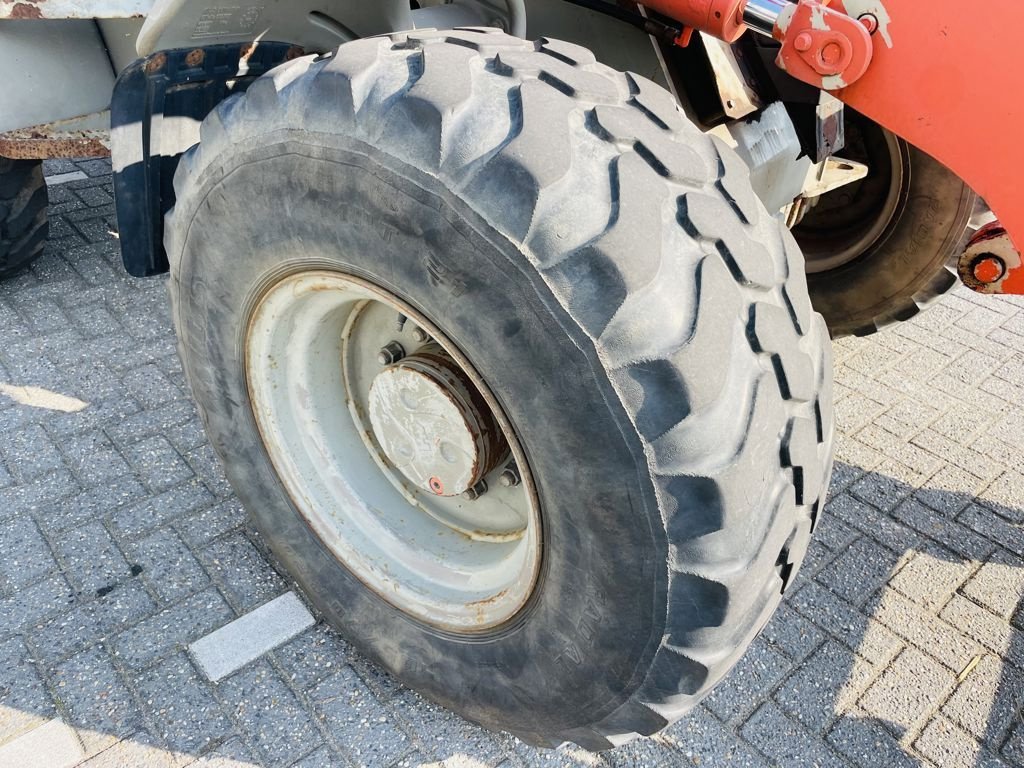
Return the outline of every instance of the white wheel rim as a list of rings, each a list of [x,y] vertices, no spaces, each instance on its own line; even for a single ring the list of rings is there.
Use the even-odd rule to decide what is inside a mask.
[[[326,548],[369,588],[397,608],[423,622],[455,632],[477,632],[504,624],[521,610],[532,592],[540,567],[540,523],[535,489],[523,452],[496,400],[459,350],[433,324],[399,299],[363,280],[339,273],[319,271],[295,274],[280,281],[262,296],[249,324],[245,352],[247,383],[254,415],[270,460],[296,508]],[[417,363],[416,351],[423,346],[428,369],[431,349],[477,391],[475,402],[490,410],[478,417],[498,425],[507,448],[497,462],[493,448],[487,459],[495,467],[485,474],[486,493],[472,501],[462,496],[439,496],[424,487],[422,469],[444,468],[426,454],[407,477],[386,455],[396,456],[396,432],[388,417],[394,394],[387,388],[409,380],[410,372],[378,362],[377,353],[391,340],[410,350],[409,362]],[[440,419],[435,412],[424,429],[447,430],[434,442],[445,445],[445,461],[452,459],[452,442],[470,451],[469,437],[449,410]],[[511,459],[521,482],[509,486],[499,481]],[[384,423],[392,436],[386,453],[375,435]],[[372,383],[383,373],[380,396],[371,402]],[[423,331],[431,337],[426,343],[416,340]],[[431,400],[435,411],[442,411],[439,400]],[[433,398],[432,384],[422,391]],[[400,332],[399,318],[408,318]]]

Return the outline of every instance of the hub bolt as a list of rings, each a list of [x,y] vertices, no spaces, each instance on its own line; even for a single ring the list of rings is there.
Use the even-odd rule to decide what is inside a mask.
[[[405,355],[405,351],[401,344],[393,340],[383,347],[378,354],[378,362],[382,365],[390,365],[402,359]]]
[[[499,478],[500,485],[507,488],[519,486],[521,479],[518,469],[514,463],[510,463],[503,471]]]
[[[418,343],[424,343],[430,340],[430,336],[423,328],[415,327],[412,333],[414,340]]]
[[[487,492],[488,488],[487,484],[485,480],[480,480],[477,484],[467,490],[462,494],[463,498],[470,501],[474,501],[478,499]]]

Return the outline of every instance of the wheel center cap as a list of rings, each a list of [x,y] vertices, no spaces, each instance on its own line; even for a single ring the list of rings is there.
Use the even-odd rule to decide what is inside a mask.
[[[374,379],[369,395],[369,415],[375,438],[389,461],[415,486],[438,496],[457,496],[472,488],[508,454],[508,447],[494,418],[453,360],[440,352],[423,351],[384,368]]]

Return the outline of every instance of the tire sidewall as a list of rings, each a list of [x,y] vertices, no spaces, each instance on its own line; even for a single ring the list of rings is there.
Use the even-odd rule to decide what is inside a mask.
[[[250,138],[208,167],[186,209],[176,211],[176,226],[189,228],[182,254],[172,254],[182,355],[213,444],[224,460],[231,482],[275,555],[357,647],[416,689],[481,724],[525,734],[561,732],[593,722],[615,710],[642,681],[664,632],[667,542],[643,448],[588,340],[535,273],[523,267],[523,255],[433,179],[361,143],[339,136],[312,139],[290,134]],[[261,442],[248,397],[243,363],[247,322],[261,295],[283,276],[310,269],[341,270],[379,283],[436,322],[470,359],[495,393],[523,443],[540,494],[545,555],[538,587],[528,607],[504,629],[472,639],[444,634],[410,619],[365,587],[319,543],[284,490]]]

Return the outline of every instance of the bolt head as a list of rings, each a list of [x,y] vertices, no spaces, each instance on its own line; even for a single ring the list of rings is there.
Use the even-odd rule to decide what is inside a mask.
[[[392,341],[383,347],[380,351],[377,358],[380,365],[390,365],[402,359],[405,355],[405,350],[399,343]]]
[[[462,495],[463,498],[469,501],[474,501],[478,499],[487,492],[488,488],[486,481],[482,480],[474,486],[465,491]]]
[[[867,30],[872,35],[878,30],[879,24],[877,17],[873,14],[867,13],[860,16],[858,20]]]
[[[499,482],[501,486],[506,488],[515,487],[520,484],[521,480],[517,471],[512,468],[506,468],[499,477]]]
[[[807,32],[802,32],[794,39],[794,47],[799,52],[808,52],[813,46],[813,37]]]
[[[413,331],[413,336],[414,340],[418,343],[424,343],[430,340],[429,334],[421,328],[417,327]]]

